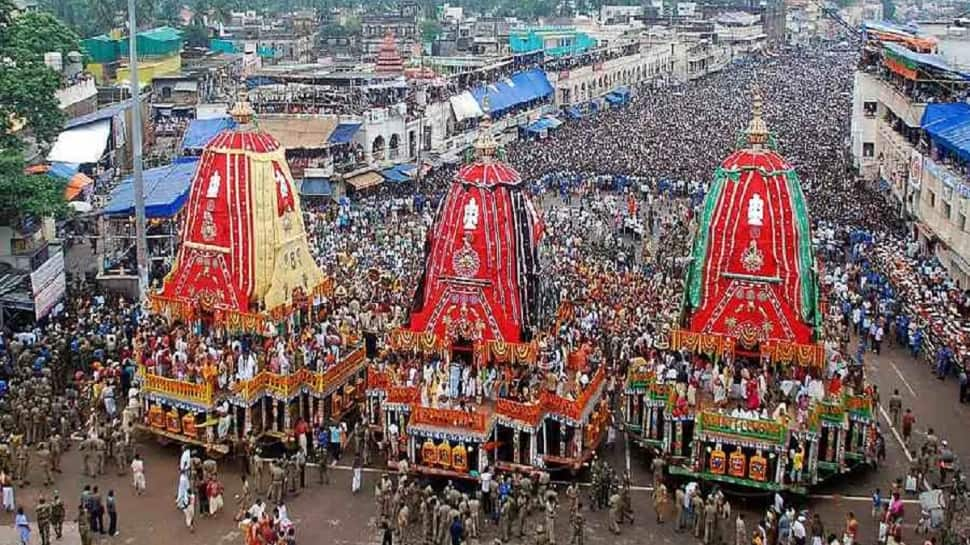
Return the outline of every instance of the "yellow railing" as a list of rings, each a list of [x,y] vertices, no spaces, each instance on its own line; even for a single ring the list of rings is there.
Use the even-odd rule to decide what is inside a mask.
[[[359,371],[364,362],[365,352],[363,348],[354,349],[335,366],[322,373],[315,373],[303,368],[287,376],[264,371],[247,381],[241,381],[232,386],[232,392],[248,403],[264,395],[270,395],[280,398],[289,398],[294,396],[305,386],[315,393],[322,394],[334,384],[339,384],[353,374]],[[211,406],[216,398],[211,384],[198,384],[155,375],[143,368],[138,371],[144,380],[144,390],[155,395],[194,403],[203,406]]]
[[[213,402],[213,390],[211,384],[199,384],[167,378],[145,372],[144,377],[144,390],[148,393],[194,403],[203,406],[211,406]]]

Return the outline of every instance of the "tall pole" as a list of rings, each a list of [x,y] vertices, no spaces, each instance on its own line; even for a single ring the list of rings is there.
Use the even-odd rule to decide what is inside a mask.
[[[128,0],[129,42],[129,59],[130,67],[129,74],[132,105],[132,141],[133,173],[136,231],[136,255],[138,274],[139,298],[144,298],[147,293],[149,268],[147,247],[144,187],[142,172],[143,168],[142,159],[142,118],[137,58],[137,33],[135,0]]]

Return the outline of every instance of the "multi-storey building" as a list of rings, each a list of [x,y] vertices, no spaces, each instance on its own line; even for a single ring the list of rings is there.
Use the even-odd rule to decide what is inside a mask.
[[[968,76],[937,55],[916,53],[897,43],[877,43],[868,49],[855,76],[851,129],[851,149],[853,161],[861,176],[892,195],[902,214],[911,219],[924,251],[937,256],[962,288],[970,285],[970,192],[970,106],[960,100],[968,90]]]

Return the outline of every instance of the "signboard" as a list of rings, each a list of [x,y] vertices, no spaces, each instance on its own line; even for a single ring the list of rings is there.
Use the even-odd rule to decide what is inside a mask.
[[[51,249],[49,259],[30,275],[35,311],[35,316],[38,321],[46,316],[64,296],[66,291],[66,283],[63,253],[61,249]]]
[[[911,187],[918,190],[921,186],[923,166],[923,159],[920,153],[914,149],[911,153],[909,164],[909,174],[908,176]]]
[[[567,68],[567,70],[561,70],[559,73],[558,79],[561,80],[568,80],[570,76],[570,72]]]
[[[775,444],[784,443],[787,429],[776,421],[767,420],[740,418],[714,412],[707,411],[700,414],[700,431],[705,432],[736,436]]]

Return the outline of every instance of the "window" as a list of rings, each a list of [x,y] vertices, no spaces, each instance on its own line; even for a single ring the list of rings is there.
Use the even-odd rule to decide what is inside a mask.
[[[944,202],[944,215],[946,219],[950,219],[952,210],[951,204]]]
[[[868,142],[863,143],[863,157],[870,158],[874,156],[874,143]]]
[[[957,215],[957,223],[961,231],[966,231],[967,229],[967,219],[965,214],[961,213]]]
[[[168,86],[164,86],[166,87],[162,87],[162,97],[165,98],[170,98],[172,94],[172,88]]]
[[[873,101],[867,101],[863,103],[864,115],[867,117],[875,117],[877,110],[877,102]]]
[[[936,200],[936,193],[932,191],[928,191],[930,206],[931,208],[935,208]]]

